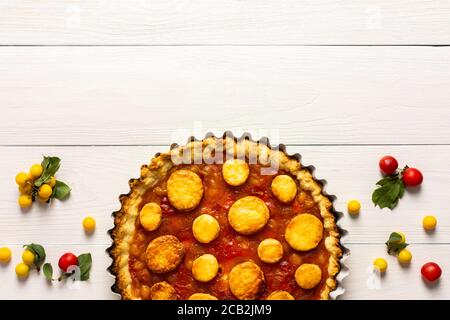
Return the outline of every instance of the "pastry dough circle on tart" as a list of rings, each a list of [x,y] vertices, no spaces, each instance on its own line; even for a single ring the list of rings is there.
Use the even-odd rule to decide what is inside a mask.
[[[141,210],[139,216],[140,223],[145,230],[149,231],[153,231],[157,229],[160,225],[162,221],[162,218],[161,209],[159,205],[155,203],[147,203]]]
[[[114,214],[115,226],[111,233],[114,242],[109,251],[114,260],[110,270],[117,278],[112,290],[120,293],[123,299],[206,299],[210,298],[227,299],[328,299],[337,285],[336,276],[340,267],[339,262],[342,252],[339,242],[339,230],[336,225],[331,202],[322,191],[322,185],[314,179],[308,168],[303,168],[297,157],[292,157],[281,151],[271,149],[266,145],[246,139],[208,137],[201,141],[191,141],[186,146],[174,147],[168,153],[158,154],[150,163],[141,168],[141,177],[130,181],[130,193],[120,197],[121,209]],[[221,163],[211,161],[215,153],[203,152],[210,156],[201,163],[184,163],[177,160],[196,148],[204,151],[231,145],[236,158],[242,159],[236,153],[243,149],[249,172],[242,184],[235,186],[226,180],[227,171]],[[217,261],[218,273],[207,282],[198,281],[193,274],[198,271],[200,280],[216,267],[203,267],[194,261],[203,255],[213,255]],[[313,280],[312,272],[295,272],[303,263],[314,264],[321,272],[319,283],[306,291],[297,284]],[[153,202],[161,209],[161,222],[147,224],[143,214],[142,224],[140,214],[142,209]],[[275,187],[279,176],[286,176],[294,181],[296,196],[292,199],[281,196],[283,188]],[[263,243],[269,239],[278,239],[282,246],[283,253],[279,262],[269,263],[263,261],[276,261],[277,254],[269,254]],[[254,154],[279,159],[278,166],[263,173],[262,169],[269,166],[267,159],[257,159],[257,163],[251,162]]]
[[[275,263],[281,260],[283,255],[283,247],[281,243],[277,240],[276,239],[268,238],[269,239],[265,239],[259,244],[258,249],[258,255],[260,259],[266,263],[271,263],[269,264]]]
[[[256,299],[260,295],[264,285],[264,274],[258,265],[251,261],[247,261],[234,266],[229,275],[229,285],[230,289],[234,296],[241,300],[252,300]]]
[[[218,273],[219,265],[215,256],[211,254],[204,254],[199,257],[193,261],[192,268],[192,273],[194,278],[198,281],[203,282],[207,282],[212,280]]]
[[[267,298],[267,300],[294,300],[294,298],[289,292],[281,290],[279,290],[272,292]]]
[[[300,251],[308,251],[317,247],[323,236],[323,227],[322,223],[318,218],[313,215],[305,213],[306,214],[300,214],[296,216],[291,220],[286,228],[285,237],[286,240],[293,249]]]
[[[268,208],[264,201],[254,196],[247,196],[236,201],[229,210],[228,215],[228,220],[232,228],[237,232],[244,235],[249,235],[260,231],[267,223],[270,217],[270,213]]]
[[[147,247],[146,252],[146,260],[147,266],[149,270],[155,273],[166,273],[171,271],[175,269],[182,261],[184,257],[185,253],[185,249],[182,243],[178,239],[178,238],[172,235],[165,235],[157,238],[151,241]]]
[[[317,286],[320,282],[322,277],[322,272],[319,266],[315,264],[303,264],[299,266],[295,273],[295,279],[298,285],[303,289],[312,289]]]
[[[201,178],[195,173],[189,170],[177,170],[170,176],[167,182],[167,187],[168,197],[170,202],[176,209],[185,211],[189,211],[195,208],[200,202],[202,198],[204,190]]]
[[[203,293],[194,293],[187,299],[190,300],[219,300],[214,296],[209,294]]]
[[[245,183],[249,175],[249,166],[244,160],[240,159],[231,159],[226,161],[223,165],[222,170],[223,177],[227,184],[234,186],[239,186]]]
[[[152,300],[177,300],[177,294],[175,289],[168,283],[164,281],[156,283],[150,288],[150,295]]]
[[[272,180],[271,189],[277,199],[284,203],[288,203],[294,200],[297,193],[297,186],[294,180],[290,176],[286,175],[278,175]]]
[[[210,243],[218,237],[220,230],[220,226],[217,220],[213,216],[206,214],[202,214],[194,220],[192,227],[193,234],[196,240],[201,243]]]

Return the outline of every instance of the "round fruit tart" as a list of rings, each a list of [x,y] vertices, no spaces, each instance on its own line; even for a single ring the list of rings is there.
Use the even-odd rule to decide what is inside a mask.
[[[110,269],[117,278],[112,289],[124,299],[182,300],[253,299],[284,300],[327,299],[337,285],[335,278],[340,269],[341,246],[330,199],[322,193],[322,185],[314,179],[309,169],[303,167],[297,157],[289,156],[283,151],[270,148],[266,144],[246,139],[208,137],[201,141],[192,141],[181,147],[175,146],[167,153],[155,155],[150,164],[141,167],[141,177],[130,181],[130,192],[120,197],[122,208],[114,214],[116,227],[110,232],[114,242],[109,251],[114,261]]]

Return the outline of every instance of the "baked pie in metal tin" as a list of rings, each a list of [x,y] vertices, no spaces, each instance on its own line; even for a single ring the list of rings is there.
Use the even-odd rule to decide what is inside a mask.
[[[114,244],[107,250],[113,259],[110,271],[117,277],[112,289],[124,299],[276,299],[280,300],[307,299],[329,299],[332,291],[336,289],[343,248],[340,243],[340,232],[330,198],[323,191],[323,184],[314,178],[309,167],[303,167],[298,156],[290,156],[281,148],[271,148],[268,143],[254,141],[247,137],[237,139],[225,134],[221,139],[211,135],[200,141],[192,139],[184,146],[173,146],[169,152],[156,155],[149,165],[142,166],[140,178],[130,180],[130,193],[120,196],[121,209],[114,213],[115,226],[110,232]]]

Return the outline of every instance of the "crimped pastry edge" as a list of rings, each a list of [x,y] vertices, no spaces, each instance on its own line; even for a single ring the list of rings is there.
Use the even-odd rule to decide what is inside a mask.
[[[337,226],[338,213],[334,209],[332,203],[335,197],[329,195],[323,190],[324,180],[316,180],[313,175],[314,166],[301,166],[301,158],[300,154],[288,155],[285,146],[271,147],[267,138],[263,138],[257,141],[252,140],[248,133],[239,138],[234,137],[230,132],[227,132],[220,138],[208,133],[203,140],[197,140],[193,137],[189,138],[188,143],[182,146],[172,145],[168,153],[157,153],[152,159],[149,165],[142,165],[140,177],[129,181],[130,190],[128,194],[122,194],[119,198],[121,205],[120,210],[113,212],[114,222],[114,227],[108,231],[113,241],[112,245],[106,250],[113,260],[108,270],[115,277],[115,281],[111,288],[113,292],[119,294],[122,299],[140,299],[140,297],[134,296],[131,289],[131,276],[128,269],[129,248],[134,232],[135,221],[139,213],[137,208],[144,193],[166,176],[167,172],[175,165],[172,161],[172,155],[179,155],[183,150],[217,145],[219,143],[225,143],[234,145],[234,150],[236,154],[236,147],[244,145],[246,156],[250,149],[258,151],[258,156],[265,152],[272,155],[274,152],[280,161],[280,168],[290,172],[293,176],[297,177],[302,188],[311,192],[314,200],[319,205],[320,213],[323,219],[325,229],[329,232],[329,236],[325,239],[325,246],[330,255],[328,267],[328,277],[320,293],[320,298],[324,300],[330,299],[330,294],[338,287],[337,276],[341,269],[340,261],[344,253],[348,251],[340,242],[341,234],[346,232]]]

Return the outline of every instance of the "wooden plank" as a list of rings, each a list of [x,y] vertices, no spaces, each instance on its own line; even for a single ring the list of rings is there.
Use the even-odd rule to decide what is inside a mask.
[[[409,266],[401,266],[398,262],[396,257],[387,255],[384,246],[357,245],[349,245],[351,253],[346,262],[350,270],[349,276],[344,281],[344,287],[346,291],[341,299],[362,299],[377,300],[390,299],[401,300],[412,299],[425,300],[430,299],[434,300],[447,299],[450,295],[450,289],[444,278],[433,284],[428,284],[422,279],[420,271],[423,264],[432,261],[438,263],[444,272],[450,268],[450,245],[413,245],[408,248],[413,253],[413,260]],[[383,277],[373,276],[372,267],[373,260],[378,257],[384,257],[388,262],[388,267],[387,271]]]
[[[343,285],[346,291],[339,299],[444,299],[450,295],[450,289],[442,281],[434,286],[428,286],[421,280],[420,269],[423,264],[429,261],[434,261],[439,263],[444,272],[450,268],[450,245],[413,245],[410,249],[413,253],[412,265],[406,268],[399,265],[395,257],[386,255],[385,248],[381,245],[348,245],[351,252],[345,263],[350,270],[349,276],[345,278]],[[51,285],[48,285],[43,275],[39,275],[33,270],[26,281],[18,281],[14,273],[14,266],[21,261],[22,246],[16,245],[9,246],[13,253],[13,259],[9,265],[0,267],[0,276],[2,280],[2,290],[0,290],[0,299],[4,300],[11,299],[118,299],[118,297],[109,290],[114,281],[112,277],[106,270],[112,261],[105,253],[105,246],[89,244],[81,245],[65,244],[63,245],[45,245],[47,253],[47,261],[56,266],[60,255],[68,251],[72,251],[76,254],[91,252],[93,259],[93,263],[90,280],[86,282],[78,283],[79,287],[69,285],[63,282],[55,282]],[[377,257],[385,257],[389,264],[386,274],[379,282],[371,281],[371,285],[367,285],[369,278],[373,280],[373,276],[369,272],[373,260]]]
[[[2,108],[2,124],[0,128],[0,145],[128,145],[168,144],[190,135],[201,136],[210,131],[220,134],[230,129],[237,134],[248,131],[257,136],[279,137],[280,141],[290,144],[450,144],[450,134],[448,102],[450,98],[450,47],[432,48],[414,47],[39,47],[1,47],[0,52],[0,104]]]
[[[450,4],[447,0],[431,1],[410,0],[394,1],[346,0],[348,1],[328,0],[306,1],[289,0],[280,2],[272,0],[254,1],[227,0],[217,1],[199,0],[195,1],[185,0],[166,1],[160,0],[144,1],[140,0],[78,1],[43,0],[38,2],[30,0],[10,0],[0,3],[0,44],[42,44],[46,45],[75,44],[237,44],[420,44],[450,44],[450,37]]]
[[[167,151],[169,147],[150,146],[146,147],[1,147],[2,160],[0,164],[0,209],[2,220],[0,227],[0,242],[17,245],[29,242],[38,242],[55,245],[74,244],[86,245],[93,244],[107,246],[111,243],[106,231],[114,225],[110,214],[119,208],[118,195],[128,192],[129,188],[127,183],[129,179],[138,177],[141,164],[148,163],[155,153]],[[374,244],[383,245],[392,231],[401,231],[406,234],[408,243],[415,244],[429,244],[450,243],[450,204],[445,201],[450,175],[450,170],[447,165],[450,161],[450,146],[390,146],[337,146],[333,147],[289,146],[288,152],[302,154],[304,165],[315,164],[317,178],[327,180],[326,191],[337,196],[336,209],[345,213],[340,222],[341,226],[349,231],[345,242],[349,244]],[[33,163],[40,161],[43,154],[60,156],[63,162],[58,177],[69,184],[73,189],[71,197],[65,202],[56,201],[49,207],[35,203],[30,211],[22,212],[17,203],[18,192],[14,182],[15,173],[26,169]],[[407,192],[397,208],[392,212],[387,209],[381,210],[374,207],[370,199],[375,183],[380,177],[377,161],[384,154],[394,154],[402,165],[408,164],[422,169],[425,179],[421,191]],[[91,237],[86,238],[81,226],[82,218],[88,215],[95,216],[98,225],[96,233]],[[346,212],[346,202],[354,197],[362,202],[362,210],[358,218],[350,218]],[[435,233],[431,234],[424,232],[421,221],[423,217],[429,214],[435,215],[438,219],[438,227]]]

